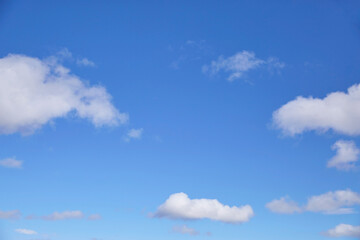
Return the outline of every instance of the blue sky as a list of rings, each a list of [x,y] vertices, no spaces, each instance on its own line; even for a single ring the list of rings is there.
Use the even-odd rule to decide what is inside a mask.
[[[360,177],[359,173],[360,139],[360,18],[358,1],[255,1],[85,1],[0,1],[0,190],[0,240],[167,240],[171,239],[250,240],[356,239],[360,238]]]

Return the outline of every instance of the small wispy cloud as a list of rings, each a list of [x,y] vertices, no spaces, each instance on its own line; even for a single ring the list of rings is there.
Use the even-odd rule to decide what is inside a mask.
[[[36,235],[37,233],[36,231],[28,229],[16,229],[15,231],[21,234],[28,235]]]
[[[4,219],[13,220],[19,219],[21,216],[21,214],[19,210],[3,211],[0,210],[0,219]]]
[[[23,161],[17,160],[14,158],[8,158],[0,160],[0,166],[4,167],[9,168],[21,169],[23,164]]]
[[[217,74],[222,71],[230,74],[227,79],[227,80],[231,82],[235,80],[243,77],[245,73],[251,70],[259,69],[261,67],[267,66],[268,70],[276,69],[280,69],[285,67],[285,63],[281,62],[276,58],[270,57],[266,60],[261,59],[256,57],[254,52],[244,50],[244,51],[239,52],[232,56],[225,58],[221,56],[216,60],[211,62],[209,65],[204,65],[202,68],[203,73],[213,75]]]
[[[95,67],[95,63],[94,62],[89,60],[90,59],[84,58],[80,58],[82,59],[77,59],[76,61],[77,65],[91,67]]]
[[[103,219],[101,218],[103,217],[99,214],[91,214],[90,217],[89,215],[87,219],[92,221],[97,220]]]
[[[61,220],[76,219],[80,219],[84,218],[84,214],[80,211],[65,211],[63,212],[55,212],[49,215],[45,216],[42,217],[43,220],[54,221]]]
[[[199,232],[194,229],[189,227],[186,225],[182,225],[180,226],[174,226],[172,229],[173,232],[176,233],[185,234],[195,236],[195,235],[199,235]]]
[[[143,134],[143,128],[136,129],[134,128],[129,130],[124,138],[124,140],[128,142],[129,141],[132,139],[141,139]]]

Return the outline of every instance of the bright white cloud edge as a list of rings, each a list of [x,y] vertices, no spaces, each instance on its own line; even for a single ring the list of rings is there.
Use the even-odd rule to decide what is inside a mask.
[[[224,205],[215,199],[190,199],[187,194],[183,193],[176,193],[171,195],[163,204],[159,206],[154,216],[155,217],[161,218],[193,220],[200,219],[209,219],[217,221],[228,223],[241,223],[249,221],[254,215],[253,208],[249,205],[239,206],[235,206],[231,207],[227,205]]]
[[[336,150],[336,154],[333,158],[328,161],[327,166],[327,167],[331,167],[336,168],[340,170],[348,170],[356,168],[355,164],[359,159],[360,149],[356,147],[355,142],[351,141],[340,140],[336,142],[335,143],[332,147],[333,150]]]
[[[89,120],[97,127],[106,126],[115,126],[128,122],[128,115],[125,113],[120,113],[111,102],[111,97],[103,86],[89,86],[77,76],[70,73],[69,69],[65,67],[57,61],[57,57],[52,57],[45,60],[16,54],[10,54],[0,59],[0,134],[10,134],[18,132],[25,134],[30,134],[52,120],[58,118],[67,116],[71,113],[80,118],[84,118]]]
[[[345,237],[360,238],[360,226],[356,226],[347,224],[340,224],[335,227],[336,228],[330,229],[323,234],[330,237]]]
[[[290,101],[278,109],[273,114],[273,122],[275,127],[282,130],[285,135],[293,136],[304,132],[313,130],[323,132],[327,131],[331,129],[335,132],[352,136],[360,135],[360,85],[356,84],[348,88],[347,92],[335,92],[329,93],[326,97],[322,98],[305,97],[299,96],[294,100]]]

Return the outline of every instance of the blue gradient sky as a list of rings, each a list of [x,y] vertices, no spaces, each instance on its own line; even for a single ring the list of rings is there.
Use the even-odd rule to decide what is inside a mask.
[[[331,131],[325,132],[311,131],[291,137],[285,136],[272,125],[272,113],[298,96],[323,98],[329,93],[344,90],[360,81],[360,1],[255,1],[109,1],[105,3],[98,1],[0,1],[0,58],[12,53],[44,59],[67,49],[72,53],[72,58],[65,59],[62,64],[90,85],[102,85],[112,97],[112,103],[119,111],[129,113],[130,123],[116,127],[94,127],[89,121],[70,115],[53,119],[30,135],[17,133],[0,135],[0,159],[13,157],[24,162],[22,169],[0,168],[0,211],[20,210],[22,215],[18,220],[0,219],[0,239],[9,240],[49,239],[60,240],[166,240],[175,239],[248,240],[306,240],[329,239],[321,233],[341,223],[355,225],[360,225],[359,214],[332,215],[310,212],[283,215],[274,213],[265,207],[266,203],[287,195],[303,206],[309,197],[332,191],[350,189],[355,192],[360,192],[359,170],[343,171],[326,167],[326,162],[336,154],[330,147],[340,139],[353,141],[360,147],[359,138]],[[153,213],[172,193],[184,192],[191,198],[218,199],[221,203],[232,206],[251,204],[255,214],[248,223],[230,224],[207,219],[191,220],[178,220],[151,218],[149,213]],[[228,73],[207,74],[202,71],[203,66],[217,60],[219,56],[229,57],[244,50],[252,52],[260,59],[276,58],[285,66],[280,69],[254,69],[232,82],[227,81]],[[86,216],[97,213],[103,217],[99,220],[73,219],[57,221],[47,221],[40,219],[25,219],[31,215],[42,216],[70,210],[81,210]],[[200,235],[194,236],[172,232],[172,227],[184,224],[199,231]],[[144,131],[139,139],[125,139],[129,129],[140,129]],[[94,67],[78,66],[75,61],[84,57],[95,63]],[[20,235],[15,229],[33,229],[38,235]]]

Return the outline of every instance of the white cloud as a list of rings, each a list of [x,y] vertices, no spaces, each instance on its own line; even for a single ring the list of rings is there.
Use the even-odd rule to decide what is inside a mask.
[[[15,231],[22,234],[29,235],[36,235],[37,233],[36,231],[28,229],[16,229]]]
[[[258,68],[262,66],[267,66],[270,68],[282,68],[286,65],[284,63],[280,62],[275,58],[269,58],[266,60],[260,59],[256,57],[254,52],[244,50],[244,51],[239,52],[232,56],[227,58],[220,56],[217,61],[212,61],[210,65],[203,65],[203,73],[209,73],[212,75],[216,74],[221,71],[227,72],[231,73],[228,78],[228,81],[233,81],[236,79],[240,78],[247,72]]]
[[[360,205],[360,194],[347,189],[348,190],[340,190],[319,195],[310,197],[308,200],[306,205],[302,207],[298,207],[298,204],[295,202],[286,200],[284,197],[279,200],[274,200],[266,205],[270,210],[277,213],[288,214],[298,212],[306,211],[313,212],[317,212],[325,214],[350,214],[355,213],[353,206]]]
[[[348,141],[340,140],[336,142],[335,143],[332,147],[333,150],[336,150],[336,154],[333,158],[329,160],[327,166],[330,167],[334,167],[340,170],[347,170],[351,169],[355,167],[355,162],[359,160],[360,149],[358,149],[353,141]]]
[[[76,219],[81,219],[85,216],[84,215],[81,211],[66,211],[62,212],[55,212],[50,215],[42,217],[44,220],[55,221],[59,220]]]
[[[354,209],[349,207],[357,205],[360,205],[360,194],[349,190],[338,190],[340,191],[330,192],[321,195],[315,196],[310,197],[305,208],[308,211],[317,212],[321,212],[327,214],[343,214],[354,213]]]
[[[89,119],[94,125],[98,127],[106,125],[115,126],[128,121],[128,115],[124,113],[120,113],[111,103],[111,97],[107,92],[105,88],[100,86],[89,86],[83,82],[80,78],[70,73],[70,70],[66,68],[58,62],[56,57],[52,57],[46,60],[42,60],[22,55],[9,55],[0,59],[0,134],[11,134],[17,132],[24,134],[29,134],[55,118],[65,117],[72,113],[81,118]]]
[[[141,139],[143,132],[143,128],[139,128],[141,129],[130,129],[127,133],[125,139],[125,141],[130,141],[132,139]]]
[[[276,199],[266,204],[266,207],[273,212],[283,214],[290,214],[298,212],[301,212],[302,210],[298,205],[296,202],[292,201],[287,197],[283,197],[279,199]]]
[[[199,234],[200,233],[196,231],[196,230],[185,225],[180,225],[182,226],[174,226],[172,230],[173,232],[182,234],[186,234],[194,236]]]
[[[17,160],[14,158],[5,158],[7,159],[0,160],[0,166],[8,168],[15,168],[19,169],[22,168],[23,161]]]
[[[88,219],[89,220],[99,220],[103,217],[99,214],[93,214],[89,216]]]
[[[81,58],[83,59],[77,59],[76,63],[79,65],[84,66],[94,67],[95,65],[95,63],[86,58]]]
[[[231,207],[227,205],[224,205],[215,199],[190,199],[187,194],[183,193],[175,193],[170,196],[162,205],[158,207],[157,212],[153,215],[158,218],[183,219],[208,219],[225,222],[226,223],[241,223],[249,221],[252,216],[253,218],[254,213],[250,205],[240,206],[239,207],[235,206]]]
[[[336,226],[336,227],[325,232],[325,236],[326,235],[330,237],[347,237],[360,238],[360,226],[355,226],[347,224],[340,224]]]
[[[1,211],[0,209],[0,219],[8,219],[12,220],[19,219],[21,216],[21,214],[19,210],[5,211]]]
[[[292,136],[308,131],[314,130],[323,131],[327,131],[331,129],[339,133],[349,135],[360,135],[360,85],[356,84],[349,88],[347,92],[335,92],[328,94],[324,99],[309,97],[307,98],[300,96],[284,105],[273,113],[273,121],[275,126],[283,131],[284,134]]]

